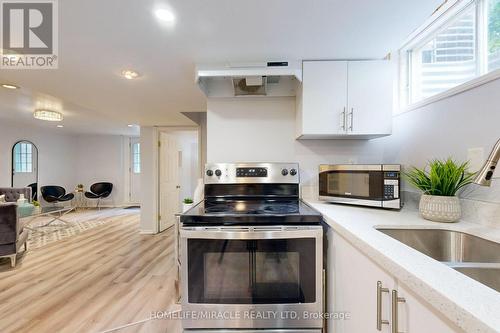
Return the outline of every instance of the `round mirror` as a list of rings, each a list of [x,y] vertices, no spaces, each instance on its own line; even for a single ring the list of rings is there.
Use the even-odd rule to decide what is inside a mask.
[[[13,188],[32,187],[32,200],[37,200],[38,184],[38,148],[30,141],[23,140],[14,144],[12,151],[12,165],[11,184]]]

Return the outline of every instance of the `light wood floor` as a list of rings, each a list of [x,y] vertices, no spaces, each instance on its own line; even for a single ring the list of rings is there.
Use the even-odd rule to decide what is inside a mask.
[[[158,235],[139,235],[139,216],[137,211],[125,212],[121,210],[103,210],[101,214],[93,211],[78,214],[96,214],[96,218],[107,219],[107,223],[77,235],[28,252],[18,258],[18,265],[12,270],[7,260],[0,261],[0,332],[38,332],[115,332],[119,333],[146,332],[151,333],[157,332],[180,333],[180,321],[149,320],[151,312],[179,308],[174,303],[174,280],[175,274],[173,229]],[[138,324],[122,327],[139,322]]]

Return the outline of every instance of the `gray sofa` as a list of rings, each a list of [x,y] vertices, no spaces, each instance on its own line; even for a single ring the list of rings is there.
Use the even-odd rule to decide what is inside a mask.
[[[10,258],[12,267],[15,267],[17,255],[23,245],[26,252],[27,248],[28,230],[24,228],[18,217],[16,201],[22,193],[29,200],[31,197],[31,188],[0,188],[0,195],[5,195],[7,203],[0,204],[0,257],[6,257]]]

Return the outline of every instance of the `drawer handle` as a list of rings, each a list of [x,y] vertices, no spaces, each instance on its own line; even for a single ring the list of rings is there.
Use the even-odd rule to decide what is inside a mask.
[[[389,293],[389,289],[388,288],[384,288],[382,287],[382,283],[381,281],[377,281],[377,318],[376,327],[378,331],[382,331],[382,325],[384,324],[389,325],[389,321],[387,320],[383,320],[382,317],[382,293]]]
[[[397,290],[393,290],[392,293],[392,333],[399,333],[398,326],[398,304],[400,303],[404,303],[406,302],[405,298],[401,297],[398,297],[398,293]]]

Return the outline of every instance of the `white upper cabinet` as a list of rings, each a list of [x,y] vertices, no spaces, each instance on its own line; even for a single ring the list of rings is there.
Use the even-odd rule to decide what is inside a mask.
[[[390,61],[303,61],[303,81],[301,89],[297,95],[297,138],[304,139],[369,139],[384,136],[391,134],[392,124],[393,94],[393,81],[394,77],[393,66]]]
[[[348,63],[348,112],[347,119],[348,129],[348,134],[353,135],[357,135],[382,136],[391,134],[392,128],[393,94],[393,65],[388,61],[353,61]]]
[[[334,135],[344,135],[346,129],[345,116],[347,109],[347,95],[348,83],[347,79],[348,63],[343,61],[336,62],[310,61],[303,63],[303,77],[302,94],[298,91],[298,110],[297,114],[298,130],[298,136],[309,136],[314,137]]]

